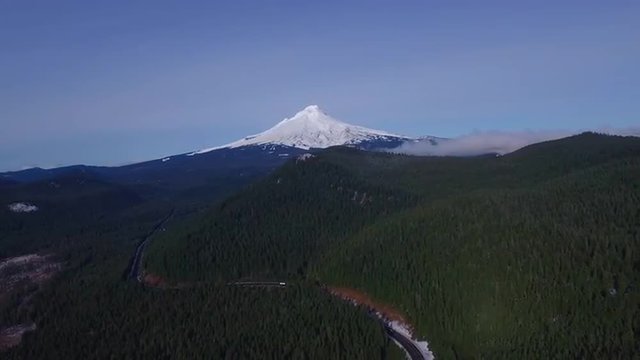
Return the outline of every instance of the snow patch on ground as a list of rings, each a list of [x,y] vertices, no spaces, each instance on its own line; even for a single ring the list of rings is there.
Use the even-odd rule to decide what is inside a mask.
[[[436,359],[433,354],[429,349],[427,341],[419,341],[414,339],[412,331],[404,324],[397,321],[389,321],[391,322],[386,322],[393,330],[409,339],[420,351],[425,359],[430,360]]]
[[[160,161],[165,162],[166,162],[172,159],[169,157],[165,157],[167,158],[164,158]]]
[[[428,342],[415,340],[413,328],[404,317],[395,309],[382,303],[376,302],[370,298],[365,294],[354,289],[334,287],[330,287],[329,292],[333,295],[338,297],[356,306],[362,305],[368,308],[371,316],[375,316],[378,319],[386,326],[390,328],[399,335],[412,342],[422,355],[424,359],[431,360],[435,359],[435,357],[428,347]],[[404,350],[410,360],[409,355],[401,344],[394,340],[397,345]]]
[[[37,211],[39,208],[35,205],[27,203],[17,202],[18,203],[13,203],[8,205],[9,210],[16,213],[28,213]]]
[[[296,162],[302,161],[302,162],[306,161],[315,157],[316,156],[310,153],[306,153],[301,155],[297,158]]]

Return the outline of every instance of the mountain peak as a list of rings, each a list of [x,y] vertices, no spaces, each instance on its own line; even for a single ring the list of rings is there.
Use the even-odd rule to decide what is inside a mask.
[[[285,118],[281,123],[293,121],[321,121],[331,119],[318,105],[309,105],[300,111],[296,113],[293,117],[289,118]]]
[[[306,107],[301,111],[297,114],[302,113],[320,113],[325,114],[325,112],[317,105],[309,105]]]
[[[286,118],[271,128],[259,134],[247,137],[226,145],[197,151],[192,154],[198,154],[225,148],[235,148],[252,145],[279,145],[293,147],[307,150],[313,148],[324,148],[341,145],[354,145],[364,142],[371,141],[408,139],[404,137],[381,131],[353,125],[337,120],[326,113],[317,105],[309,105],[290,118]]]

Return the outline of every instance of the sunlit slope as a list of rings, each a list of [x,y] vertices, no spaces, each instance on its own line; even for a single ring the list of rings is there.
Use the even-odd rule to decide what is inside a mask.
[[[640,323],[640,229],[640,158],[635,158],[616,161],[571,173],[528,188],[481,190],[452,196],[446,199],[426,203],[368,227],[338,249],[313,271],[313,276],[332,284],[357,287],[384,301],[398,305],[414,322],[422,335],[429,339],[435,352],[450,358],[457,354],[466,357],[481,354],[489,358],[550,358],[557,354],[567,357],[618,354],[628,357],[635,351]]]
[[[179,230],[167,232],[150,246],[146,268],[175,280],[226,280],[246,278],[306,278],[329,284],[356,287],[385,302],[398,306],[416,324],[420,335],[426,337],[440,358],[483,356],[490,358],[532,358],[618,355],[626,357],[634,352],[639,339],[640,237],[640,138],[586,134],[534,145],[508,155],[465,158],[427,158],[364,152],[343,148],[329,149],[306,161],[292,161],[269,178],[230,199],[209,214]]]
[[[534,145],[500,158],[423,158],[383,156],[369,161],[370,166],[357,168],[370,179],[424,194],[420,205],[369,226],[326,257],[329,261],[316,265],[309,275],[331,284],[357,287],[384,301],[395,304],[408,314],[422,335],[429,339],[437,355],[446,358],[483,356],[489,358],[616,357],[627,358],[638,351],[640,322],[640,139],[585,134],[575,137]],[[377,167],[385,175],[373,176]],[[343,156],[344,164],[352,160]]]

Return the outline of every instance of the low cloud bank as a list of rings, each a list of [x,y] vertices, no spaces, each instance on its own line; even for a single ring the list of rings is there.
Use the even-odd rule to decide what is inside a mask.
[[[504,154],[509,153],[531,144],[568,137],[582,132],[571,131],[567,130],[555,130],[551,131],[531,131],[509,132],[496,131],[482,132],[475,132],[470,134],[447,140],[441,140],[438,145],[433,145],[426,141],[422,141],[404,144],[399,147],[392,149],[391,152],[413,155],[454,156],[471,156],[491,153]],[[604,128],[593,130],[584,130],[614,135],[635,136],[640,136],[640,128],[626,128],[622,129]]]

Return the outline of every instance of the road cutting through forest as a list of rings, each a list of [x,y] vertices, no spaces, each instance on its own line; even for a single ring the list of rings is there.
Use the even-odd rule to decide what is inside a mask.
[[[410,360],[433,360],[433,354],[428,350],[427,343],[414,340],[412,335],[413,328],[402,314],[390,306],[373,300],[365,294],[354,289],[342,287],[322,287],[332,295],[356,305],[362,305],[367,307],[371,316],[382,323],[386,335],[405,351]],[[146,273],[142,270],[142,260],[145,249],[154,234],[158,232],[174,214],[174,209],[164,219],[160,221],[138,245],[135,250],[128,271],[127,280],[134,280],[145,286],[162,289],[173,288],[183,288],[186,286],[169,287],[163,278],[154,274]],[[287,282],[279,281],[235,281],[226,284],[230,286],[266,288],[283,288],[287,286]]]

